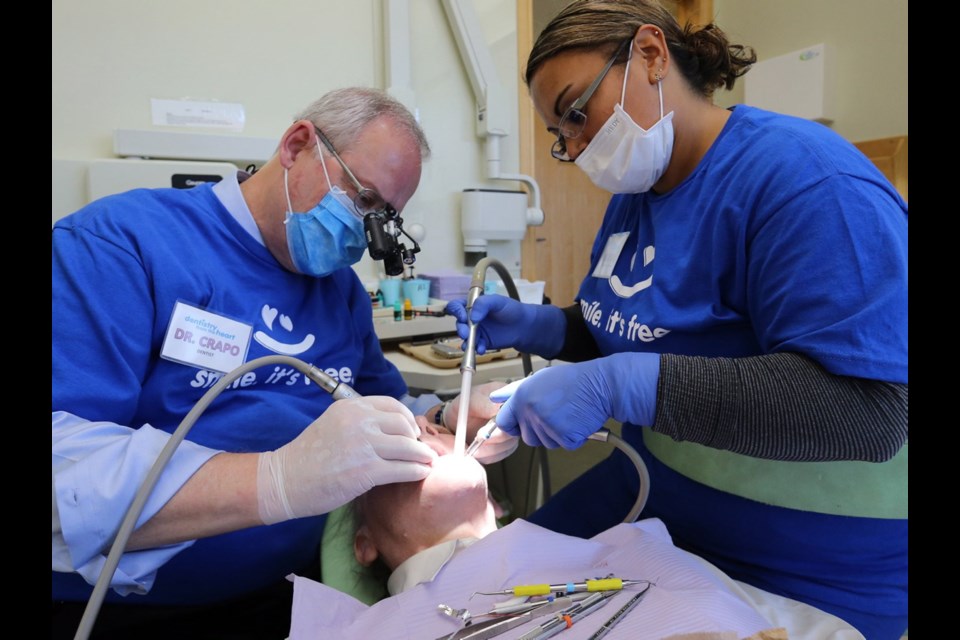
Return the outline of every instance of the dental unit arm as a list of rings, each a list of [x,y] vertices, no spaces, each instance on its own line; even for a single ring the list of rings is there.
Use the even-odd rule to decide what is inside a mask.
[[[336,400],[359,397],[358,393],[348,385],[335,379],[313,366],[293,357],[281,355],[272,355],[255,359],[241,365],[225,375],[202,396],[172,434],[145,478],[126,513],[87,604],[75,635],[75,640],[86,640],[89,636],[121,557],[145,505],[163,470],[176,449],[205,410],[220,393],[238,378],[252,370],[268,364],[286,364],[294,367],[313,381]]]
[[[519,293],[509,273],[502,263],[494,258],[487,257],[480,260],[474,270],[466,302],[466,309],[469,332],[460,371],[463,377],[461,388],[461,399],[456,426],[454,453],[474,456],[479,448],[490,438],[500,430],[493,418],[479,429],[475,438],[469,446],[465,448],[466,430],[469,403],[462,400],[469,397],[473,374],[476,369],[476,354],[477,326],[472,322],[471,313],[473,305],[483,292],[487,269],[493,267],[501,277],[510,297],[520,301]],[[640,479],[638,497],[624,521],[628,523],[636,521],[646,503],[649,494],[650,482],[648,469],[636,450],[618,435],[604,427],[589,436],[588,439],[611,444],[622,451],[636,467]],[[529,354],[522,352],[524,378],[507,386],[518,386],[533,373],[532,361]]]

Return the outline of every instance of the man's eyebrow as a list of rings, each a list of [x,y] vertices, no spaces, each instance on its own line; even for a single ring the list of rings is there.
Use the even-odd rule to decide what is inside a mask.
[[[556,115],[561,118],[564,114],[560,107],[563,98],[572,85],[569,84],[561,90],[556,99],[555,104],[554,110]]]

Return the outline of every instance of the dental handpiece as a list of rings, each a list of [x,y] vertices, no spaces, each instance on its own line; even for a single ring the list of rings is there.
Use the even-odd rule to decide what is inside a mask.
[[[346,383],[334,378],[312,365],[308,365],[310,370],[305,371],[306,375],[332,396],[334,400],[353,398],[361,396],[355,390]]]
[[[491,418],[486,424],[479,429],[475,438],[465,451],[465,456],[474,456],[477,451],[490,437],[500,430],[493,418]]]

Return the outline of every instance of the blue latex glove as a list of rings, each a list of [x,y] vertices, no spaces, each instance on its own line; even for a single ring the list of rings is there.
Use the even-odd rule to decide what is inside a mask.
[[[476,353],[481,356],[487,349],[514,348],[522,352],[536,355],[549,359],[556,355],[562,348],[566,330],[566,318],[560,308],[550,305],[522,303],[510,297],[494,294],[487,294],[478,296],[471,309],[472,319],[477,326]],[[455,316],[457,333],[461,339],[468,340],[469,330],[465,299],[449,301],[445,309],[446,313]]]
[[[659,353],[621,353],[580,363],[547,367],[540,370],[517,385],[509,385],[491,393],[490,399],[499,403],[512,391],[496,416],[496,423],[507,434],[520,436],[527,445],[571,449],[580,447],[590,435],[601,429],[608,418],[640,425],[652,426],[656,411],[656,398],[659,375]]]

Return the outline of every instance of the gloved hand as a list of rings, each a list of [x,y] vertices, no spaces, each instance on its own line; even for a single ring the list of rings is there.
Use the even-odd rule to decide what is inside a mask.
[[[265,525],[290,519],[327,513],[378,485],[421,480],[427,476],[437,455],[428,445],[417,441],[420,431],[411,412],[396,399],[384,396],[370,396],[336,401],[294,440],[274,451],[261,453],[258,460],[257,488],[259,514]]]
[[[479,429],[495,416],[500,408],[500,404],[492,401],[490,397],[491,392],[506,385],[502,382],[494,381],[479,385],[473,388],[469,397],[466,443],[468,447],[476,436]],[[475,455],[475,459],[484,465],[491,464],[505,458],[514,452],[519,445],[519,439],[516,434],[509,434],[499,431],[488,439]],[[451,432],[456,433],[461,397],[457,396],[450,404],[445,413],[445,425]]]
[[[478,296],[471,310],[471,318],[477,326],[476,353],[481,356],[487,349],[514,348],[522,352],[536,355],[549,359],[556,355],[562,348],[566,330],[566,318],[560,308],[552,305],[522,303],[510,297],[494,294],[487,294]],[[451,300],[445,308],[446,314],[455,316],[457,333],[465,341],[469,335],[469,330],[465,299]]]
[[[559,447],[574,449],[582,445],[590,435],[601,429],[608,418],[640,425],[652,426],[656,411],[656,399],[659,374],[659,353],[621,353],[580,363],[547,367],[538,371],[518,385],[497,414],[496,421],[502,430],[513,435],[521,435],[524,442],[531,446]],[[503,401],[505,394],[494,392],[490,398]]]

